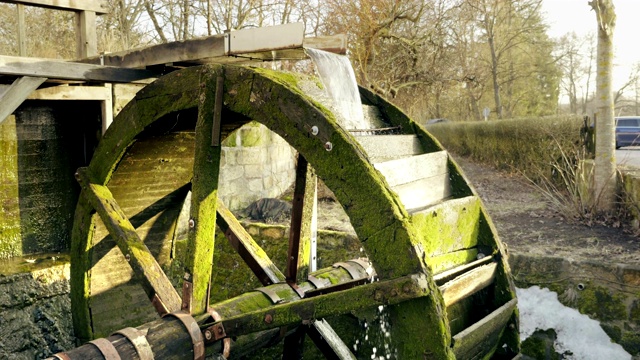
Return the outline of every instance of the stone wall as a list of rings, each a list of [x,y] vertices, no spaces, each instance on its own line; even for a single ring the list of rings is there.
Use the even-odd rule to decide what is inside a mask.
[[[295,178],[295,150],[284,140],[279,136],[260,124],[252,122],[240,128],[230,135],[223,143],[220,178],[220,190],[219,195],[229,209],[234,210],[244,209],[252,202],[261,198],[278,197],[291,186]]]
[[[53,261],[49,258],[37,260],[43,268],[37,269],[32,269],[15,274],[5,275],[0,274],[0,358],[10,360],[23,360],[41,359],[53,354],[75,346],[75,338],[73,332],[69,291],[69,273],[70,267],[68,262]],[[0,263],[3,267],[2,272],[8,267],[5,263]]]
[[[86,164],[90,158],[100,124],[97,121],[99,108],[96,103],[76,102],[73,107],[65,106],[62,102],[27,101],[0,125],[0,259],[25,254],[65,251],[68,246],[74,211],[79,191],[79,187],[74,178],[75,169]]]
[[[566,306],[571,307],[600,322],[602,328],[614,342],[618,343],[629,353],[640,358],[640,266],[634,266],[618,264],[609,264],[599,261],[579,262],[557,257],[539,257],[515,254],[511,254],[509,260],[515,282],[518,287],[526,288],[535,285],[548,288],[558,294],[558,299]]]

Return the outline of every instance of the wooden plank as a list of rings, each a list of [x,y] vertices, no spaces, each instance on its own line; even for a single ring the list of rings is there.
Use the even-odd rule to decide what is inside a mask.
[[[459,276],[439,287],[442,293],[444,301],[446,306],[449,306],[483,289],[489,285],[495,280],[497,264],[496,262],[490,264],[481,266]]]
[[[417,181],[422,179],[436,177],[444,175],[448,176],[448,156],[446,151],[438,151],[440,152],[429,153],[393,160],[383,162],[374,164],[374,167],[384,175],[387,182],[392,187]]]
[[[87,64],[51,59],[20,57],[0,55],[0,75],[26,76],[43,77],[52,79],[105,82],[126,83],[144,80],[158,76],[150,71],[139,69],[127,69],[115,67]]]
[[[375,163],[382,163],[391,160],[422,154],[422,147],[417,136],[413,134],[409,135],[359,135],[355,137],[365,150],[370,160]]]
[[[61,10],[80,11],[92,11],[100,14],[104,14],[108,13],[108,5],[107,0],[1,0],[0,2],[19,4],[55,9]]]
[[[433,257],[428,257],[425,259],[433,274],[439,274],[434,276],[434,279],[441,274],[446,274],[457,269],[466,267],[466,265],[477,259],[478,250],[475,248],[471,249],[465,249]]]
[[[235,217],[219,199],[218,201],[216,223],[228,238],[232,246],[243,259],[258,278],[263,285],[268,285],[283,282],[285,281],[285,276],[271,260],[261,247],[253,240],[251,236],[242,226]]]
[[[309,336],[324,355],[326,359],[335,360],[355,360],[356,358],[351,352],[347,345],[346,345],[326,320],[322,319],[313,322],[308,331]]]
[[[481,320],[459,333],[453,337],[453,351],[458,359],[475,359],[477,355],[485,354],[495,348],[499,337],[513,313],[518,300],[514,298]]]
[[[477,246],[480,233],[481,204],[476,195],[457,199],[451,199],[418,212],[412,214],[412,221],[418,232],[418,238],[423,247],[425,254],[429,257],[445,254],[460,250],[473,248]]]
[[[97,100],[101,101],[109,99],[111,96],[110,91],[107,87],[101,86],[54,86],[33,91],[27,98],[29,100]]]
[[[23,77],[16,79],[9,88],[0,95],[0,124],[20,106],[28,96],[32,92],[40,86],[47,78],[37,77],[23,76]]]
[[[442,174],[431,177],[422,179],[409,183],[393,186],[392,190],[397,193],[403,204],[409,213],[413,213],[438,203],[450,197],[451,193],[450,179],[448,174]]]
[[[92,11],[80,11],[76,13],[76,42],[77,46],[76,51],[76,57],[80,59],[89,57],[90,56],[95,56],[98,54],[97,49],[96,17],[96,13]]]
[[[165,311],[172,312],[179,310],[181,305],[181,299],[162,269],[147,247],[137,234],[133,226],[115,200],[107,187],[91,183],[86,168],[80,168],[77,173],[77,178],[82,187],[87,198],[96,211],[130,265],[136,278],[140,280],[147,295],[152,301],[157,295]],[[156,307],[160,313],[164,312]]]
[[[473,258],[475,261],[468,262],[464,264],[447,270],[439,273],[434,271],[434,281],[439,285],[443,284],[464,273],[474,268],[488,263],[494,260],[492,256],[486,256],[476,260],[478,249],[472,249],[468,250],[463,250],[463,252],[469,251],[474,254]]]

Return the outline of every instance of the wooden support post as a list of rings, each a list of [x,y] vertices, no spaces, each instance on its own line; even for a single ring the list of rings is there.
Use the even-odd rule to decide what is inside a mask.
[[[0,124],[20,106],[26,98],[44,82],[47,78],[23,76],[23,77],[16,79],[7,90],[0,94]]]
[[[80,59],[98,55],[97,48],[96,17],[95,11],[87,11],[85,10],[76,12],[76,34],[77,46],[76,57]]]
[[[326,359],[333,360],[356,360],[356,357],[351,352],[348,347],[336,333],[325,319],[321,319],[313,322],[310,327],[308,332],[309,336],[324,355]]]
[[[316,186],[316,178],[306,159],[299,153],[296,171],[296,177],[294,189],[294,197],[292,207],[291,223],[289,237],[289,245],[287,261],[287,267],[285,274],[288,282],[293,283],[305,281],[309,272],[311,241],[311,222],[313,214],[314,199]]]
[[[92,183],[85,167],[80,169],[75,174],[83,190],[83,193],[99,215],[106,227],[132,268],[135,277],[141,280],[142,286],[158,312],[162,314],[179,310],[181,303],[180,297],[154,257],[141,239],[128,219],[113,197],[109,189],[105,186]]]
[[[104,134],[110,125],[113,121],[113,111],[112,88],[112,84],[107,83],[103,85],[107,89],[108,97],[101,101],[101,106],[102,128],[102,134]]]
[[[24,4],[17,4],[17,11],[18,43],[19,56],[27,56],[26,41],[25,21]]]
[[[224,205],[220,200],[218,200],[216,221],[218,226],[228,239],[233,248],[235,249],[245,262],[258,278],[264,286],[285,281],[285,277],[259,245],[253,240],[251,236],[242,226],[235,217]]]
[[[197,315],[205,313],[208,307],[210,278],[212,273],[213,257],[215,238],[216,214],[218,190],[218,184],[221,150],[221,146],[211,146],[212,140],[216,84],[215,77],[203,84],[200,100],[195,135],[195,151],[189,230],[185,263],[185,284],[192,287],[191,299],[183,299],[184,302],[188,302],[192,314]]]

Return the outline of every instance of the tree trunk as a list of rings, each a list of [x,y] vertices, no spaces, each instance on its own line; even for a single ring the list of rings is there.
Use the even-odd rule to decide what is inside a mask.
[[[613,39],[616,17],[612,0],[593,0],[588,4],[595,10],[598,26],[596,97],[597,110],[596,123],[596,147],[594,177],[594,196],[596,209],[603,212],[612,210],[615,202],[616,177],[614,108],[612,87]]]

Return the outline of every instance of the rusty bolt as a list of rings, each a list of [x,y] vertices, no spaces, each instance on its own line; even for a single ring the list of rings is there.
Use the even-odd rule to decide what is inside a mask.
[[[312,135],[316,136],[317,134],[318,136],[319,131],[318,127],[314,125],[313,127],[312,125],[311,131]]]
[[[221,335],[224,333],[224,330],[222,326],[218,326],[217,328],[217,332],[220,336]]]
[[[190,219],[189,222],[189,228],[194,228],[195,226],[195,221],[194,219]]]
[[[130,254],[126,254],[125,257],[126,261],[129,262],[130,260]]]
[[[333,147],[332,143],[330,142],[326,142],[324,146],[325,150],[327,151],[331,151]]]
[[[376,291],[374,294],[374,298],[376,301],[380,301],[384,299],[384,294],[380,291]]]
[[[266,314],[265,319],[264,317],[264,322],[268,324],[271,324],[273,322],[273,318],[271,314]]]
[[[204,333],[206,340],[211,340],[213,336],[210,330],[205,330],[205,333]]]

